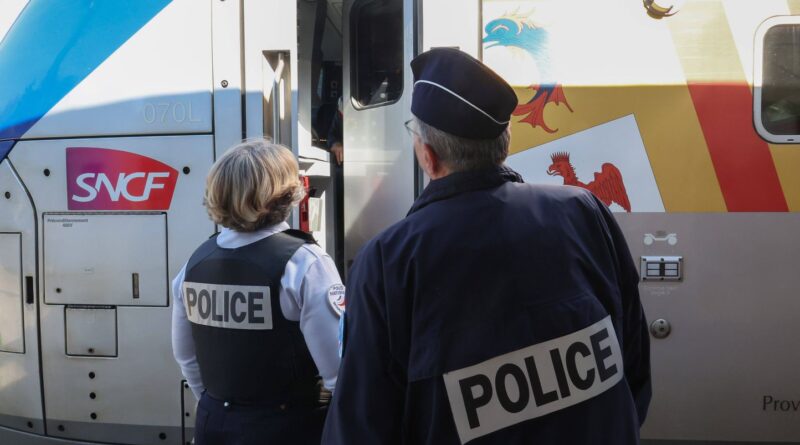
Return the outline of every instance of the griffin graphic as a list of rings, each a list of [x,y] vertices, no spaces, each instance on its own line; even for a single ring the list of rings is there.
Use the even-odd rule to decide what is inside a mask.
[[[604,163],[599,173],[594,173],[594,181],[587,184],[579,181],[570,160],[570,154],[566,152],[556,152],[551,155],[552,163],[547,170],[547,174],[553,176],[563,176],[564,185],[569,185],[581,187],[589,190],[598,198],[608,206],[615,203],[622,207],[626,212],[631,212],[631,207],[622,176],[618,168],[610,163]]]
[[[535,128],[540,127],[548,133],[554,133],[559,129],[551,129],[544,120],[544,111],[546,106],[551,103],[558,105],[563,103],[569,110],[573,112],[565,96],[561,85],[554,81],[548,51],[548,32],[544,28],[536,26],[528,20],[526,16],[515,12],[489,22],[485,27],[486,36],[482,39],[484,44],[488,44],[487,49],[497,46],[503,46],[521,49],[532,57],[540,73],[541,82],[529,86],[535,92],[533,98],[525,104],[519,104],[512,114],[518,116],[525,116],[519,121],[528,123]]]

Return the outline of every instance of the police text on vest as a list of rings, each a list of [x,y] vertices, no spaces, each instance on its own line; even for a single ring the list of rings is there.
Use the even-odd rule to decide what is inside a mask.
[[[235,329],[258,330],[265,330],[272,329],[272,313],[270,293],[270,288],[266,286],[248,286],[183,282],[183,299],[187,317],[192,323],[214,327]]]
[[[456,426],[462,444],[506,427],[569,407],[594,397],[613,387],[622,379],[624,371],[620,347],[609,315],[596,323],[573,333],[502,355],[472,366],[443,374],[444,381]]]

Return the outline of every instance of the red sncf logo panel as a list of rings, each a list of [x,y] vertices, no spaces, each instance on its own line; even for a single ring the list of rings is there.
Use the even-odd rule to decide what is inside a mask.
[[[68,210],[169,210],[178,175],[177,170],[155,159],[128,152],[109,149],[81,147],[70,147],[66,149]]]

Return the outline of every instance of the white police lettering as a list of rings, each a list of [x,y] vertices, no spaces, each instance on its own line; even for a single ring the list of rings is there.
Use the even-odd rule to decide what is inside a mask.
[[[105,173],[83,173],[76,178],[76,183],[78,187],[85,191],[87,195],[81,196],[74,194],[70,197],[73,201],[84,203],[93,201],[95,199],[102,188],[106,189],[112,202],[116,202],[120,200],[120,196],[132,202],[140,202],[148,200],[152,191],[164,188],[164,184],[155,181],[161,178],[169,178],[169,172],[135,172],[130,174],[122,173],[119,174],[115,184],[111,180]],[[129,184],[134,180],[144,180],[145,184],[141,195],[134,195],[129,192]],[[96,179],[93,186],[88,182],[93,179]]]
[[[624,371],[621,350],[609,315],[593,325],[567,335],[502,355],[472,366],[444,374],[444,380],[453,415],[462,444],[506,427],[569,407],[592,398],[610,389],[622,379]]]
[[[187,317],[192,323],[214,327],[253,330],[267,330],[272,329],[272,318],[270,288],[265,286],[253,286],[225,285],[189,282],[183,282],[183,299]]]
[[[335,313],[340,317],[345,308],[345,286],[341,284],[334,284],[329,288],[328,293],[328,299],[331,306]]]

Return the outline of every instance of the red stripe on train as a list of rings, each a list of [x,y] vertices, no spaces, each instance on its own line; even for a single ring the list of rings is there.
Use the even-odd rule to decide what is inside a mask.
[[[757,135],[752,122],[752,94],[748,85],[744,84],[695,83],[689,82],[689,89],[704,135],[728,211],[733,212],[748,212],[752,211],[781,212],[788,211],[788,207],[768,144]]]

